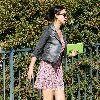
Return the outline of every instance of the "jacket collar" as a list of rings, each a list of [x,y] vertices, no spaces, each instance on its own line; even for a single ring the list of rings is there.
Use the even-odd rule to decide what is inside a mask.
[[[51,24],[50,27],[53,31],[54,33],[55,31],[55,37],[61,42],[59,37],[53,24]],[[63,38],[64,36],[64,41],[66,41],[66,37],[62,28]]]
[[[55,26],[52,24],[51,23],[50,27],[52,30],[56,32]]]
[[[51,28],[53,33],[54,33],[56,38],[61,42],[59,37],[53,24],[51,24],[50,27]]]

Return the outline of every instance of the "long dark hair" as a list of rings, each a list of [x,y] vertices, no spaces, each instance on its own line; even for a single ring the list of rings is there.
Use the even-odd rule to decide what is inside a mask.
[[[45,15],[45,19],[49,21],[53,21],[55,18],[55,14],[59,14],[61,10],[65,9],[64,6],[60,5],[56,5],[52,7],[47,11],[47,13]]]

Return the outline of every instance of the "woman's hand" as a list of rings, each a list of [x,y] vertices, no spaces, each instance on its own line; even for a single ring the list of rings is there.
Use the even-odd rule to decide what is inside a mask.
[[[26,75],[28,75],[28,79],[31,81],[32,78],[34,78],[33,69],[33,67],[35,63],[37,58],[36,57],[32,57],[31,62],[29,66],[28,74]]]
[[[69,56],[72,57],[73,57],[77,55],[77,51],[76,50],[72,50],[72,51]]]
[[[34,68],[29,66],[28,75],[28,79],[31,81],[32,78],[34,78],[33,69]]]

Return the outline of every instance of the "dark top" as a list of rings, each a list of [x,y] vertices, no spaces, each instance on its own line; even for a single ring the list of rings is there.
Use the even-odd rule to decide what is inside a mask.
[[[61,63],[66,64],[66,46],[67,42],[66,41],[66,37],[64,33],[63,34],[63,29],[62,31],[64,39],[65,44],[65,48],[63,52],[62,53],[61,55],[62,44],[58,35],[53,24],[49,25],[46,29],[44,29],[42,34],[41,37],[40,37],[38,42],[35,47],[33,52],[33,56],[37,57],[38,59],[38,57],[45,61],[47,61],[51,63],[56,63],[60,55],[62,57],[62,61],[64,61]]]

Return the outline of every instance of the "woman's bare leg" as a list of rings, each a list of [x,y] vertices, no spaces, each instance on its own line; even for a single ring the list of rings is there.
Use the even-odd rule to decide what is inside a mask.
[[[65,100],[65,97],[64,90],[57,89],[59,90],[55,90],[55,100]]]
[[[43,100],[53,100],[53,90],[49,89],[44,89],[42,90],[43,96]]]

